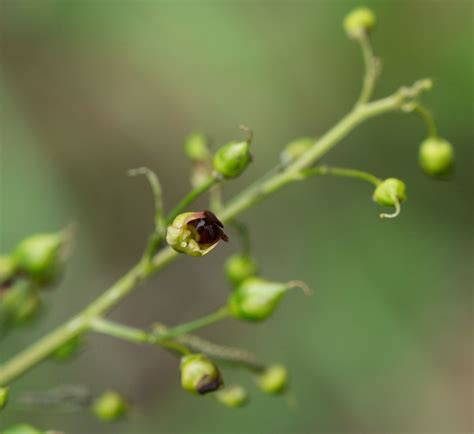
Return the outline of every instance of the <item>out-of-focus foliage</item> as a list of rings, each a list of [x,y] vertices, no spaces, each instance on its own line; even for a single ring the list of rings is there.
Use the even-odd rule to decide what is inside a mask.
[[[68,365],[48,361],[14,384],[11,401],[0,418],[0,429],[23,421],[73,434],[171,432],[175,433],[372,432],[470,432],[472,401],[472,188],[473,134],[472,1],[365,1],[377,14],[377,26],[373,33],[376,52],[382,56],[384,71],[377,96],[420,77],[431,76],[436,84],[426,103],[433,110],[440,131],[456,148],[456,170],[449,182],[429,180],[418,167],[418,146],[425,137],[425,128],[416,116],[389,115],[361,127],[325,158],[325,162],[369,170],[382,178],[399,177],[407,183],[408,199],[397,221],[379,221],[368,185],[343,179],[318,178],[291,186],[244,215],[252,233],[255,256],[264,275],[275,280],[303,279],[316,289],[313,298],[289,297],[271,319],[260,325],[231,321],[203,332],[217,341],[245,346],[289,368],[291,406],[285,400],[264,395],[241,373],[223,370],[227,382],[242,384],[250,393],[253,404],[234,412],[205,397],[197,399],[179,388],[179,361],[156,347],[139,347],[94,335],[83,352]],[[159,172],[168,209],[188,190],[189,164],[183,154],[183,139],[194,130],[208,132],[214,148],[240,137],[237,127],[241,122],[254,129],[252,168],[227,188],[232,194],[277,162],[284,145],[299,137],[320,135],[352,105],[358,93],[362,68],[358,47],[346,37],[341,21],[355,1],[281,2],[219,2],[3,0],[0,17],[1,82],[0,246],[4,254],[29,233],[59,230],[74,219],[78,224],[78,238],[70,265],[57,292],[47,295],[44,319],[9,335],[0,344],[0,362],[28,344],[91,300],[136,260],[153,225],[153,203],[145,186],[125,176],[127,169],[145,164]],[[230,289],[222,268],[227,255],[240,249],[232,232],[230,245],[220,245],[204,259],[182,258],[115,311],[114,318],[143,328],[156,321],[172,324],[191,319],[225,303]],[[65,383],[81,383],[97,394],[110,386],[122,391],[134,404],[133,413],[111,427],[103,426],[86,410],[62,411],[61,407],[29,407],[16,398],[32,390],[43,390]]]

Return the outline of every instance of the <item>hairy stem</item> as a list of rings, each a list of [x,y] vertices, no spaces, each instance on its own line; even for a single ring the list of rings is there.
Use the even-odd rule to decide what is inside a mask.
[[[141,261],[81,312],[0,366],[0,386],[8,384],[23,374],[50,355],[53,351],[73,337],[90,329],[92,320],[97,317],[103,315],[136,288],[142,281],[153,273],[163,268],[178,257],[178,253],[166,246],[150,260],[145,254]],[[403,87],[392,95],[380,100],[358,106],[343,118],[298,159],[283,170],[265,178],[240,194],[219,212],[219,217],[224,223],[233,220],[236,216],[273,193],[294,179],[295,174],[313,165],[356,127],[365,120],[389,112],[399,110],[405,104],[416,97],[423,91],[431,88],[431,80],[421,80],[408,87]],[[186,196],[170,214],[168,221],[190,204],[195,198],[210,188],[219,181],[216,177],[211,177],[206,183]]]

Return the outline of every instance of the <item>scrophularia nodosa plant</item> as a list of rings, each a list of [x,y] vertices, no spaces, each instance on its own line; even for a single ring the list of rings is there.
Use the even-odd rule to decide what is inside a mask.
[[[388,210],[379,217],[392,218],[400,214],[402,204],[407,198],[405,182],[393,176],[378,177],[362,170],[318,165],[319,160],[356,127],[368,119],[390,112],[418,113],[427,126],[427,136],[420,145],[418,158],[422,171],[434,177],[445,177],[453,170],[454,149],[446,139],[440,137],[432,116],[420,101],[422,93],[432,89],[431,79],[422,79],[409,86],[403,86],[389,96],[376,100],[371,98],[381,71],[380,61],[373,53],[370,37],[376,22],[375,14],[367,8],[358,8],[348,14],[343,23],[347,36],[361,47],[365,66],[365,73],[360,94],[353,108],[327,132],[315,139],[306,137],[294,140],[283,149],[276,168],[227,203],[222,203],[221,192],[226,183],[243,174],[252,160],[252,133],[244,126],[246,138],[229,142],[212,153],[205,135],[193,133],[185,140],[185,152],[193,164],[191,178],[192,190],[169,212],[165,213],[161,197],[161,186],[156,173],[145,167],[129,171],[131,176],[144,175],[150,183],[155,202],[154,229],[137,264],[86,308],[0,366],[0,411],[8,411],[8,398],[14,399],[14,381],[45,359],[69,360],[80,349],[88,349],[84,337],[87,333],[96,332],[133,342],[160,346],[181,358],[175,369],[183,389],[197,396],[212,396],[218,402],[231,408],[240,407],[248,402],[248,393],[242,386],[227,384],[220,367],[226,362],[233,362],[230,366],[246,368],[254,377],[257,389],[270,394],[282,394],[289,389],[287,367],[277,363],[266,365],[250,352],[209,342],[191,333],[229,317],[255,323],[264,321],[278,308],[289,290],[297,286],[308,292],[307,286],[301,281],[275,282],[261,275],[258,265],[251,253],[249,233],[245,225],[236,219],[240,214],[286,185],[316,176],[339,176],[361,180],[372,185],[366,196]],[[225,271],[232,289],[227,304],[204,316],[188,323],[172,326],[156,323],[147,331],[116,323],[105,318],[109,310],[123,300],[147,278],[161,270],[181,255],[189,255],[205,262],[204,256],[219,250],[219,242],[230,240],[223,225],[230,225],[243,248],[226,260]],[[20,242],[12,252],[0,257],[0,326],[3,334],[17,327],[24,327],[42,313],[43,290],[58,283],[68,258],[73,232],[69,227],[56,233],[33,235]],[[126,416],[131,404],[115,390],[109,390],[96,397],[84,397],[80,402],[101,420],[109,421]],[[193,200],[209,192],[209,209],[197,210],[192,208]],[[30,426],[20,425],[4,432],[13,433],[17,429],[33,433],[42,432]]]

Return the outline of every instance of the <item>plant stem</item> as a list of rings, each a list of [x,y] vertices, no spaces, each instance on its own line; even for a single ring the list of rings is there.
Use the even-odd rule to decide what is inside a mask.
[[[379,72],[379,61],[374,55],[370,37],[366,32],[363,32],[356,38],[361,48],[363,56],[365,71],[361,92],[357,101],[356,106],[357,107],[369,101],[372,95]]]
[[[330,175],[334,176],[354,178],[363,180],[368,182],[376,186],[380,184],[381,180],[375,176],[369,173],[363,171],[352,169],[335,167],[320,166],[308,169],[301,172],[299,176],[295,177],[297,180],[304,179],[311,176],[326,175]]]
[[[193,202],[196,198],[204,193],[217,184],[221,180],[217,174],[213,174],[205,181],[200,185],[192,190],[189,194],[182,199],[178,204],[169,214],[166,219],[166,226],[172,223],[175,217],[185,210],[188,205]]]
[[[415,104],[414,109],[422,118],[425,123],[429,137],[436,138],[438,137],[438,131],[432,114],[427,108],[420,104]]]
[[[166,247],[159,252],[150,260],[146,255],[127,273],[81,312],[0,366],[0,386],[10,383],[47,357],[56,349],[73,337],[88,330],[93,319],[104,314],[137,287],[142,281],[153,273],[163,268],[179,256],[171,247]],[[398,110],[411,99],[416,97],[423,91],[431,88],[431,80],[421,80],[408,87],[403,87],[392,95],[383,99],[362,105],[354,109],[325,134],[306,152],[298,159],[282,171],[278,172],[239,194],[236,198],[223,208],[219,216],[224,223],[230,221],[236,216],[276,191],[288,183],[294,180],[295,174],[310,167],[329,151],[353,129],[367,119],[389,112]],[[216,177],[211,177],[206,183],[186,196],[170,214],[167,221],[171,220],[198,196],[219,181]]]
[[[223,307],[210,314],[197,319],[187,323],[182,324],[172,328],[168,329],[159,335],[159,339],[165,339],[163,340],[173,339],[179,336],[184,335],[197,330],[215,323],[229,317],[230,313],[227,307]]]

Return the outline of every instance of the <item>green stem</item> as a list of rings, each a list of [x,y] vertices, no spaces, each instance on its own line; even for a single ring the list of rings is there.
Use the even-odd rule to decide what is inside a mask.
[[[308,169],[301,172],[301,175],[296,179],[305,179],[310,176],[327,175],[337,176],[342,177],[347,177],[359,179],[366,181],[378,187],[382,180],[369,173],[360,170],[334,167],[320,166],[312,168]]]
[[[178,204],[169,214],[166,219],[166,226],[172,223],[175,217],[185,210],[187,206],[191,203],[198,197],[209,190],[209,189],[217,184],[220,180],[219,175],[212,175],[205,181],[200,185],[192,190],[189,194],[182,199]]]
[[[131,292],[146,278],[154,272],[159,271],[179,256],[171,247],[166,247],[156,254],[151,262],[145,254],[141,261],[81,312],[0,366],[0,386],[8,384],[49,356],[54,350],[75,336],[89,330],[92,319],[102,315],[107,312]],[[228,222],[253,205],[259,202],[288,183],[294,180],[295,174],[310,167],[329,151],[353,129],[367,119],[389,112],[398,110],[411,99],[417,97],[419,93],[430,88],[431,80],[422,80],[415,83],[410,87],[403,87],[392,95],[383,99],[362,105],[354,109],[325,134],[305,153],[282,171],[262,180],[257,186],[253,186],[240,194],[225,207],[219,215],[223,223]],[[216,178],[211,178],[204,186],[190,193],[175,209],[170,215],[169,220],[175,212],[179,212],[200,194],[218,182]]]
[[[184,344],[163,339],[155,334],[146,332],[140,329],[124,325],[107,320],[103,318],[97,317],[90,322],[90,326],[91,330],[134,343],[158,344],[163,347],[183,355],[191,354],[190,352]]]
[[[374,55],[370,37],[366,32],[362,32],[357,39],[362,51],[364,62],[365,71],[362,88],[356,104],[356,107],[366,103],[369,101],[373,93],[376,81],[379,74],[379,61]]]
[[[429,110],[427,108],[420,104],[415,104],[414,109],[422,118],[427,128],[428,135],[433,138],[437,138],[438,136],[438,132],[433,116]]]
[[[160,334],[160,339],[166,340],[175,338],[192,332],[215,323],[229,317],[230,313],[227,307],[223,307],[208,315],[199,318],[190,322],[179,325],[169,329]]]

